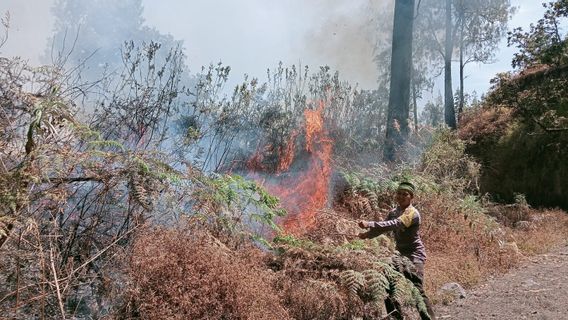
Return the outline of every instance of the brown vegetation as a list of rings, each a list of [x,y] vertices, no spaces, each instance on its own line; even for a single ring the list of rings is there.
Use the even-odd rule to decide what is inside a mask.
[[[274,284],[276,280],[274,273],[262,265],[262,253],[257,248],[247,247],[233,251],[202,230],[157,228],[146,231],[140,235],[134,243],[127,266],[127,276],[130,284],[125,295],[123,314],[149,319],[280,319],[289,319],[288,312],[281,306]]]
[[[565,164],[568,159],[568,153],[565,147],[568,143],[568,81],[566,65],[554,66],[540,66],[517,75],[503,74],[495,81],[495,87],[481,106],[468,111],[463,116],[459,133],[461,138],[470,142],[467,147],[467,152],[476,158],[483,166],[480,179],[481,191],[490,193],[497,201],[513,202],[516,194],[524,194],[530,204],[537,206],[568,208],[568,203],[564,195],[568,187],[568,168]]]
[[[410,262],[397,256],[392,242],[385,235],[368,241],[355,240],[358,219],[382,219],[392,204],[392,192],[398,181],[411,178],[419,188],[416,205],[423,215],[422,234],[427,247],[426,286],[429,295],[439,302],[447,298],[436,295],[439,287],[450,280],[471,287],[493,273],[506,271],[525,255],[539,253],[564,240],[568,230],[567,216],[559,210],[536,211],[519,195],[514,205],[498,205],[479,193],[480,165],[465,152],[466,144],[450,131],[436,131],[433,141],[414,167],[348,167],[343,176],[343,185],[334,195],[332,207],[318,211],[315,227],[295,236],[284,233],[276,223],[283,213],[278,201],[256,183],[234,175],[208,175],[184,161],[186,172],[174,169],[172,160],[151,148],[162,140],[151,141],[145,134],[117,131],[111,141],[73,117],[73,104],[61,93],[71,89],[62,84],[58,69],[34,70],[17,61],[0,58],[0,136],[0,306],[3,318],[59,318],[68,317],[232,319],[368,319],[386,316],[385,298],[399,302],[408,316],[425,306],[415,287],[404,277],[413,271]],[[490,132],[509,132],[506,123],[511,115],[504,109],[486,114],[484,119],[502,119]],[[409,158],[428,140],[415,133],[411,140],[415,147],[407,150]],[[165,128],[157,117],[148,128]],[[26,91],[28,80],[39,90],[33,93]],[[336,155],[351,155],[354,150],[341,150]]]

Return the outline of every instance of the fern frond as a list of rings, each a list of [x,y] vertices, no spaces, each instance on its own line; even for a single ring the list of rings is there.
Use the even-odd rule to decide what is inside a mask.
[[[412,288],[416,289],[415,288],[411,281],[407,279],[401,274],[399,273],[393,280],[391,283],[392,290],[391,297],[402,305],[414,305],[413,292]]]
[[[149,194],[146,188],[145,188],[143,179],[140,175],[136,174],[132,174],[130,181],[131,190],[133,197],[144,209],[149,210],[151,205],[150,200]]]
[[[124,146],[120,143],[116,141],[112,140],[95,140],[93,141],[89,141],[88,143],[88,147],[92,149],[111,148],[116,148],[122,150],[120,151],[125,151],[125,150]]]
[[[363,274],[366,280],[366,286],[367,292],[376,303],[381,303],[382,305],[384,299],[388,296],[388,291],[390,287],[390,283],[387,277],[382,273],[378,270],[372,269],[364,270]]]
[[[419,312],[423,315],[428,315],[428,311],[423,297],[418,289],[414,285],[411,290],[412,290],[412,295],[413,303],[416,307]]]
[[[340,276],[340,280],[342,285],[347,288],[351,295],[357,296],[364,286],[366,282],[365,277],[362,273],[352,270],[347,270],[342,272]]]

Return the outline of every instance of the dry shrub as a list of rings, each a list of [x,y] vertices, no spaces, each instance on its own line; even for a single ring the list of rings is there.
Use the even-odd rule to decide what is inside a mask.
[[[435,302],[448,302],[448,297],[440,296],[437,291],[444,283],[457,282],[467,288],[477,285],[492,275],[506,272],[518,266],[524,256],[545,253],[555,246],[566,243],[566,234],[568,234],[568,215],[560,210],[536,210],[520,203],[508,205],[482,204],[478,214],[474,214],[473,209],[456,206],[462,199],[452,198],[452,194],[423,194],[416,204],[423,215],[422,235],[428,254],[425,276],[426,291]]]
[[[503,205],[489,204],[487,210],[488,208],[487,214],[493,217],[501,224],[507,227],[512,228],[516,226],[520,222],[525,221],[527,222],[535,220],[533,216],[536,211],[530,209],[529,205],[525,205],[516,203],[515,204]]]
[[[469,141],[489,136],[498,136],[506,130],[510,123],[514,115],[514,109],[509,107],[498,106],[496,107],[484,107],[467,110],[461,115],[460,121],[459,137],[463,140]]]
[[[342,209],[338,212],[330,210],[320,210],[318,217],[318,225],[317,229],[312,230],[304,236],[307,239],[314,242],[324,244],[342,245],[346,244],[358,234],[363,231],[362,229],[357,226],[357,220],[344,218],[342,215],[349,217],[351,214]]]
[[[283,301],[285,305],[294,319],[308,319],[319,320],[338,319],[345,318],[347,311],[347,307],[351,310],[355,309],[353,305],[358,303],[362,306],[361,300],[354,300],[347,306],[345,302],[346,298],[339,290],[333,282],[308,279],[303,281],[293,281],[289,279],[283,279]]]
[[[287,312],[281,306],[277,295],[272,286],[273,274],[266,269],[261,268],[262,255],[254,248],[248,248],[232,251],[219,242],[203,233],[199,234],[191,230],[156,229],[147,232],[138,238],[134,245],[129,272],[132,282],[128,292],[124,311],[131,316],[149,319],[289,319]]]
[[[532,212],[531,227],[519,230],[514,230],[514,236],[519,248],[523,254],[532,255],[544,253],[559,245],[565,244],[567,240],[566,236],[568,233],[568,215],[564,212],[560,210],[545,210],[541,211],[533,210]]]
[[[437,290],[444,284],[450,282],[457,282],[467,288],[475,285],[482,281],[492,274],[506,271],[518,262],[518,258],[516,254],[507,250],[502,250],[500,244],[506,241],[506,236],[500,227],[492,219],[481,212],[475,212],[475,208],[460,207],[460,199],[451,194],[443,193],[433,194],[422,195],[416,205],[421,211],[423,218],[421,232],[427,251],[428,257],[425,276],[426,290],[434,301],[443,301],[444,297],[437,296]]]

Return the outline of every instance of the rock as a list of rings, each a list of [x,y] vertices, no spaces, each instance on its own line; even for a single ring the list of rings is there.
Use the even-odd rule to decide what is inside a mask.
[[[460,284],[453,282],[442,285],[438,292],[441,295],[448,295],[453,297],[456,299],[461,299],[466,298],[466,293],[462,286]]]
[[[517,242],[507,242],[500,244],[500,248],[501,252],[508,253],[512,253],[515,255],[520,256],[521,254],[521,253],[516,243]]]

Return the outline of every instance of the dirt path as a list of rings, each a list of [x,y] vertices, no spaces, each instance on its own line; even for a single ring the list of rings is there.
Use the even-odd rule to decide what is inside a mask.
[[[469,291],[466,298],[458,300],[447,306],[439,305],[435,308],[438,319],[534,319],[559,320],[568,319],[568,244],[547,254],[529,258],[518,268],[503,276],[492,279],[485,284],[473,290]]]

